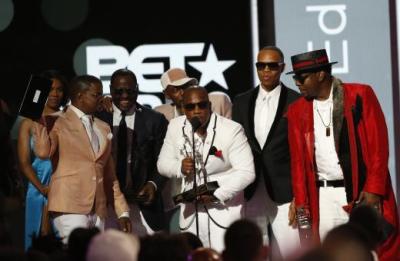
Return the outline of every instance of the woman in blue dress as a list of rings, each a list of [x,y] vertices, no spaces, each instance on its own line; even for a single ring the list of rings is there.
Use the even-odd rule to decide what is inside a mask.
[[[40,124],[27,118],[21,122],[18,139],[18,156],[21,171],[28,180],[28,185],[26,197],[25,218],[25,249],[29,249],[31,245],[33,236],[43,235],[47,233],[49,227],[46,221],[47,215],[43,215],[43,210],[47,204],[47,198],[48,186],[52,172],[52,164],[50,159],[42,160],[35,156],[33,149],[34,141],[32,137],[32,131],[34,124]],[[52,80],[52,86],[45,106],[42,115],[41,124],[46,124],[44,119],[48,116],[58,113],[61,106],[66,105],[66,93],[67,83],[64,77],[56,71],[46,71],[41,75]]]

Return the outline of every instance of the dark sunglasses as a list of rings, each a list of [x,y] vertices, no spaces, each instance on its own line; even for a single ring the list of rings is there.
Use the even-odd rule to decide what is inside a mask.
[[[256,65],[257,70],[262,71],[260,70],[265,70],[265,69],[267,66],[269,70],[275,71],[280,69],[281,65],[283,65],[283,63],[281,62],[258,62],[254,65]]]
[[[133,88],[119,88],[117,89],[113,89],[112,93],[113,92],[116,95],[123,95],[121,94],[126,93],[128,95],[132,95],[136,93],[137,93],[137,88],[131,89]]]
[[[301,84],[304,84],[305,80],[311,75],[313,74],[311,73],[307,74],[304,75],[298,74],[293,75],[293,79]]]
[[[208,107],[209,103],[210,102],[204,101],[202,102],[196,103],[192,103],[184,104],[184,106],[183,106],[185,110],[190,111],[194,110],[196,106],[200,109],[206,109]]]

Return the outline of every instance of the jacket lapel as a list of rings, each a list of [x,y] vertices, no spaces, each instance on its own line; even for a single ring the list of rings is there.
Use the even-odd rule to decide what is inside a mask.
[[[74,111],[68,108],[65,114],[65,115],[68,121],[72,123],[68,127],[68,128],[71,132],[71,134],[76,135],[78,140],[83,143],[82,146],[83,148],[87,148],[86,150],[89,152],[94,160],[95,156],[93,149],[92,149],[90,140],[85,128],[83,124]]]
[[[247,126],[250,136],[248,137],[249,141],[249,142],[253,144],[252,148],[254,148],[257,152],[261,152],[261,147],[258,142],[255,136],[254,125],[255,105],[260,86],[257,86],[252,92],[248,103],[249,105],[250,106],[245,106],[243,107],[248,108],[247,115],[248,113],[247,121],[248,119]]]
[[[102,127],[99,123],[99,119],[95,118],[95,122],[96,126],[99,131],[101,135],[102,136],[97,138],[99,138],[100,147],[98,153],[94,155],[96,155],[96,160],[101,156],[105,153],[104,152],[109,144],[108,143],[112,140],[109,140],[108,134],[106,129]],[[110,134],[112,135],[111,132]]]
[[[132,146],[132,156],[134,156],[134,153],[133,153],[137,146],[137,145],[142,143],[143,135],[145,135],[147,130],[146,126],[145,125],[145,121],[142,109],[140,105],[138,103],[136,106],[134,126],[133,132],[132,143],[131,148]],[[137,130],[141,130],[142,131],[137,131]]]
[[[336,152],[339,153],[339,141],[343,123],[344,111],[344,97],[343,88],[339,79],[334,79],[332,86],[333,90],[332,89],[333,101],[333,110],[332,114],[333,122],[333,131],[335,144]]]
[[[212,143],[211,145],[213,138],[216,133],[214,133],[214,128],[216,128],[216,123],[217,117],[215,113],[212,113],[211,115],[209,124],[207,128],[207,136],[205,141],[203,145],[203,151],[202,155],[203,159],[203,162],[206,163],[207,157],[209,153]]]

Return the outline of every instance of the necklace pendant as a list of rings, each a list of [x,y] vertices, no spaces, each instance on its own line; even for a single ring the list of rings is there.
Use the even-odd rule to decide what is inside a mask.
[[[329,137],[330,135],[330,127],[326,127],[326,136]]]

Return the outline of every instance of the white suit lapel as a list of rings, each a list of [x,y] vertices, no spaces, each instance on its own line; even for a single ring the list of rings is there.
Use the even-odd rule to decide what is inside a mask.
[[[203,160],[204,164],[206,164],[206,160],[210,149],[211,148],[214,135],[217,135],[217,133],[214,134],[214,130],[213,129],[217,126],[213,126],[216,124],[216,114],[212,113],[210,117],[210,121],[208,126],[207,129],[207,136],[203,146],[203,152],[202,157],[203,155]]]

